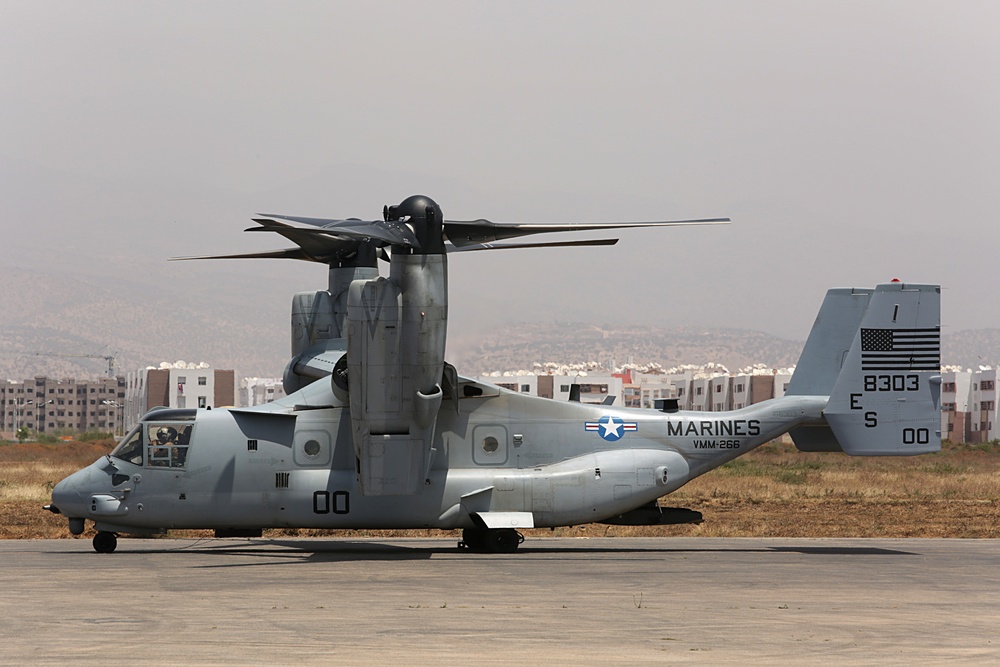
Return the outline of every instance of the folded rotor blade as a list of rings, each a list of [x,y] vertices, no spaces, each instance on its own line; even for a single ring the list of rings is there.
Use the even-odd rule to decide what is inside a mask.
[[[285,232],[293,230],[304,235],[334,236],[362,241],[380,241],[386,244],[419,247],[419,242],[411,229],[399,221],[366,221],[357,219],[335,220],[286,216],[275,216],[267,218],[253,218],[262,227],[250,228],[244,231],[274,231],[289,238]],[[286,220],[311,225],[307,227],[291,225]]]
[[[189,256],[168,258],[168,261],[196,260],[209,259],[232,259],[265,258],[296,259],[310,261],[323,261],[323,260],[306,255],[301,248],[294,248],[281,250],[234,254],[220,255]]]
[[[409,217],[385,216],[396,219],[362,220],[357,218],[335,219],[264,214],[252,219],[258,226],[244,231],[277,233],[295,244],[297,248],[248,253],[179,257],[172,260],[271,258],[304,260],[343,266],[345,262],[353,266],[373,266],[377,258],[388,259],[390,248],[420,249],[420,243],[412,227],[408,223]],[[604,239],[523,243],[498,243],[494,242],[536,234],[669,226],[729,224],[729,217],[667,221],[568,223],[497,223],[486,219],[466,220],[447,220],[443,222],[447,252],[554,247],[611,246],[619,239]]]
[[[502,244],[486,243],[471,245],[457,246],[453,245],[447,248],[449,253],[489,250],[515,249],[549,247],[599,246],[614,246],[620,239],[597,239],[595,240],[587,240],[556,242]]]
[[[330,227],[339,226],[345,223],[354,223],[371,224],[382,223],[382,220],[368,221],[362,220],[358,218],[336,219],[330,219],[295,216],[287,216],[279,214],[275,214],[265,213],[261,219],[254,218],[254,222],[276,222],[279,224],[287,224],[279,221],[284,220],[306,224],[317,227]]]
[[[340,236],[310,233],[311,230],[303,230],[298,228],[277,226],[252,228],[246,231],[255,231],[259,230],[276,232],[299,247],[303,255],[303,259],[325,262],[332,260],[346,257],[356,252],[362,240]]]
[[[726,224],[731,221],[728,217],[670,221],[626,222],[580,223],[497,223],[483,219],[467,221],[457,221],[447,220],[444,224],[448,240],[457,246],[475,245],[533,234],[561,232],[572,232],[614,229],[672,226]]]

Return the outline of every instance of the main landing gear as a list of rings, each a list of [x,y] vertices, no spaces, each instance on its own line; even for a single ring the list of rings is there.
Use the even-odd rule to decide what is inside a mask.
[[[458,543],[458,548],[465,548],[473,552],[482,553],[513,553],[524,540],[524,536],[512,528],[492,529],[468,528],[463,530],[462,541]]]
[[[111,553],[115,551],[117,544],[117,536],[111,532],[102,531],[97,533],[93,539],[93,548],[98,553]]]

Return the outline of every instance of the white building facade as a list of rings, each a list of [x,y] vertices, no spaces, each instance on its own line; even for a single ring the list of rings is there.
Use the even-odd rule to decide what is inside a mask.
[[[997,419],[997,369],[989,367],[982,367],[975,371],[965,370],[958,368],[948,367],[942,370],[941,397],[941,437],[952,442],[977,444],[990,442],[1000,439],[1000,426]]]
[[[194,364],[178,362],[173,364],[161,363],[159,367],[149,367],[128,373],[126,377],[124,422],[126,431],[135,425],[148,410],[155,407],[182,408],[199,408],[230,407],[236,405],[237,397],[234,371],[214,369],[206,363]]]
[[[634,408],[654,409],[658,401],[665,399],[675,399],[679,410],[715,412],[729,411],[783,395],[791,376],[790,369],[767,369],[761,366],[733,376],[720,365],[711,364],[701,367],[681,367],[662,372],[641,372],[628,368],[612,374],[588,372],[560,373],[536,373],[528,371],[497,372],[477,377],[479,381],[496,385],[523,394],[568,401],[573,383],[580,385],[580,402],[597,404],[604,403],[609,397],[614,397],[613,405]]]
[[[241,407],[248,407],[268,403],[286,396],[281,378],[263,378],[251,377],[240,380],[240,398],[239,403]]]

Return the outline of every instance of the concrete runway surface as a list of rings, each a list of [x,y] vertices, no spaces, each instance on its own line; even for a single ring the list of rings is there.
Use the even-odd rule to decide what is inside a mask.
[[[0,541],[0,665],[68,665],[389,664],[393,665],[770,664],[1000,664],[1000,542],[985,540],[895,539],[757,539],[687,538],[529,539],[510,556],[458,552],[452,539],[347,540],[343,539],[121,539],[114,555],[95,554],[88,540]]]

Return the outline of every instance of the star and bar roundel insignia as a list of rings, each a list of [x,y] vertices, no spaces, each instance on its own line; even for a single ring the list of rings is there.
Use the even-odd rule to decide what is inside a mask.
[[[627,422],[617,417],[607,415],[595,422],[585,422],[585,430],[589,432],[597,432],[603,439],[613,442],[621,439],[625,432],[634,432],[638,430],[638,426],[637,422]]]

